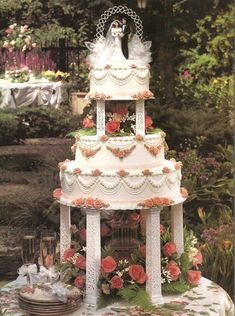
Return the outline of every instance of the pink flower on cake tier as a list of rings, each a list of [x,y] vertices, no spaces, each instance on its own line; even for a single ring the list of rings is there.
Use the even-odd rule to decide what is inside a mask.
[[[144,137],[142,135],[138,134],[135,135],[135,140],[139,141],[143,141],[144,139]]]
[[[112,276],[111,283],[111,287],[116,289],[120,289],[124,286],[123,285],[124,282],[122,278],[116,275],[113,277]]]
[[[76,260],[75,262],[75,266],[79,268],[80,269],[81,269],[85,270],[86,268],[86,258],[84,256],[80,255],[79,255]]]
[[[147,280],[147,276],[144,270],[143,266],[136,264],[132,264],[134,265],[130,265],[128,271],[131,278],[139,284],[143,284]]]
[[[116,173],[121,177],[124,177],[128,175],[128,172],[124,171],[126,170],[121,169],[121,170]]]
[[[108,121],[110,122],[106,123],[105,128],[106,132],[110,134],[117,132],[120,130],[120,122],[112,120],[113,121]]]
[[[176,251],[176,244],[174,242],[170,241],[168,242],[163,246],[162,251],[163,249],[163,254],[168,257],[173,255]]]
[[[190,284],[194,285],[198,285],[201,278],[201,271],[189,270],[187,272],[187,280]]]
[[[187,198],[188,196],[188,192],[186,188],[182,187],[181,186],[180,192],[181,190],[181,194],[183,198]]]
[[[53,192],[53,197],[58,200],[61,198],[62,192],[61,188],[56,188]]]
[[[171,278],[174,282],[175,281],[179,278],[179,276],[181,273],[180,269],[176,262],[172,260],[166,265],[166,270],[168,270],[170,272]]]
[[[108,273],[113,272],[116,268],[117,264],[115,260],[110,256],[108,256],[104,258],[101,261],[101,268],[103,272]]]
[[[152,128],[153,122],[152,118],[150,116],[146,115],[145,116],[145,129],[147,129]]]
[[[107,207],[108,205],[106,203],[99,199],[95,199],[93,204],[94,208],[99,209],[104,208],[102,207]]]
[[[106,135],[102,135],[100,138],[101,141],[104,142],[108,140],[108,136]]]
[[[182,168],[183,164],[180,160],[179,162],[176,162],[175,165],[175,169],[177,170]]]
[[[73,203],[74,205],[80,207],[78,206],[82,206],[85,202],[85,199],[83,198],[79,198],[73,201]]]
[[[105,69],[110,69],[112,66],[113,65],[107,64],[106,64],[104,68]]]
[[[78,275],[74,281],[74,285],[79,288],[80,288],[80,289],[84,287],[85,283],[85,277],[81,275],[79,277]]]
[[[145,169],[142,171],[143,175],[148,176],[152,174],[152,173],[149,169]]]
[[[150,208],[154,206],[153,200],[151,199],[148,199],[144,200],[144,205],[148,208]]]
[[[162,198],[158,197],[155,197],[154,199],[153,197],[153,201],[154,205],[159,206],[163,205],[163,201]]]
[[[170,205],[173,201],[172,199],[165,197],[161,199],[163,200],[162,201],[163,205],[167,205],[166,206]]]
[[[76,252],[75,249],[71,248],[67,249],[64,251],[63,258],[65,262],[70,261],[70,259],[72,259]]]
[[[61,162],[59,163],[58,164],[58,168],[61,170],[66,170],[67,168],[67,166],[63,163],[65,162]]]
[[[73,172],[78,174],[81,173],[81,169],[79,168],[76,168],[72,171],[75,171]]]
[[[85,203],[87,207],[92,208],[94,207],[94,198],[90,197],[88,198],[87,198]]]
[[[143,94],[143,98],[147,99],[153,97],[153,93],[151,91],[147,90],[145,90],[144,92],[143,90],[142,96]]]
[[[89,115],[87,115],[83,120],[83,127],[86,128],[92,128],[94,126],[94,122],[91,116]]]
[[[162,171],[164,172],[162,173],[170,173],[171,169],[168,167],[163,167]]]
[[[96,169],[92,171],[92,175],[96,177],[100,175],[101,173],[102,172],[98,169]]]
[[[128,106],[127,108],[126,104],[122,103],[117,103],[113,108],[113,113],[117,113],[118,114],[122,117],[127,114],[128,110]]]

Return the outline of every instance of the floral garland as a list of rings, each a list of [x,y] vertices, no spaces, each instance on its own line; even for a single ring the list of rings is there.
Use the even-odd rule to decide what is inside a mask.
[[[111,151],[114,155],[121,159],[122,159],[130,155],[133,150],[135,149],[136,145],[132,145],[132,146],[128,148],[122,149],[115,147],[114,148],[110,146],[106,146],[107,149]]]

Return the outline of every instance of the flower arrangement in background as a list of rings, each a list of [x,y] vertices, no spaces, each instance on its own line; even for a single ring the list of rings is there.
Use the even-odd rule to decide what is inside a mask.
[[[35,48],[36,48],[37,45],[35,41],[33,41],[32,34],[32,30],[28,27],[30,26],[26,25],[22,26],[15,23],[11,25],[5,30],[7,31],[5,31],[7,35],[3,38],[3,43],[2,47],[10,51],[10,52],[18,49],[22,51],[23,52],[29,51]]]
[[[70,75],[70,74],[66,72],[59,71],[45,70],[47,71],[42,71],[40,75],[40,76],[45,78],[51,81],[62,80],[66,80]]]

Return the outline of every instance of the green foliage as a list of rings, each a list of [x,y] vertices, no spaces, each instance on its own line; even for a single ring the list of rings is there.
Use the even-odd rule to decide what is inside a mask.
[[[12,113],[7,111],[1,110],[0,113],[0,145],[7,145],[11,144],[18,143],[25,138],[26,134],[25,127],[22,121],[16,115]]]
[[[82,128],[80,129],[79,129],[75,131],[70,132],[66,135],[69,136],[75,137],[78,134],[82,136],[89,136],[96,135],[96,128]]]
[[[188,284],[187,284],[177,281],[169,283],[164,283],[162,286],[163,293],[168,294],[174,294],[178,293],[178,294],[186,292],[186,291],[191,289],[191,286]]]

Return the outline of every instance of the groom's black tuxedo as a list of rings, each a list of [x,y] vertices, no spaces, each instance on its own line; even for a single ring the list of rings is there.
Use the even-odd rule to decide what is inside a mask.
[[[128,40],[130,32],[130,28],[127,24],[123,24],[122,27],[123,36],[122,39],[122,49],[123,55],[124,55],[127,60],[129,56],[128,44]]]

